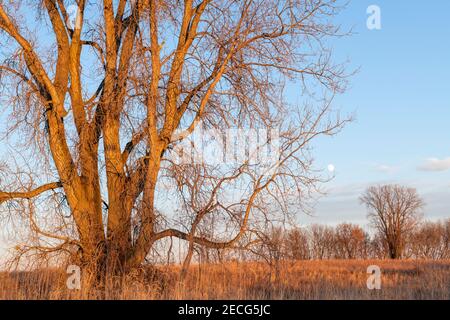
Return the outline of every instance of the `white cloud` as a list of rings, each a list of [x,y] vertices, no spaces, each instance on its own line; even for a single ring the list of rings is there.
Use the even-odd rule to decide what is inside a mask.
[[[450,169],[450,158],[442,159],[434,158],[430,158],[425,161],[425,163],[418,167],[419,170],[426,171],[445,171]]]

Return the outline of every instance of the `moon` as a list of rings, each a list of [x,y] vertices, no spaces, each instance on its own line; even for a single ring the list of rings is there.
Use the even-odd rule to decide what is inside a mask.
[[[327,167],[328,171],[332,173],[335,171],[335,166],[333,164],[329,164]]]

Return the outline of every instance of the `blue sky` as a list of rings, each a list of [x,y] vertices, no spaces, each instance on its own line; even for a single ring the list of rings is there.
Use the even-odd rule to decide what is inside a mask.
[[[342,133],[332,139],[326,138],[316,143],[315,156],[321,167],[332,163],[336,168],[334,181],[327,185],[328,195],[316,205],[315,218],[298,217],[301,223],[319,222],[336,223],[346,221],[365,223],[366,210],[358,202],[358,196],[368,185],[382,183],[398,183],[416,187],[425,200],[425,218],[434,219],[450,217],[450,43],[450,1],[438,0],[427,2],[400,0],[373,1],[359,0],[352,2],[339,18],[345,26],[353,26],[355,35],[342,39],[337,39],[333,45],[337,57],[341,59],[350,58],[352,67],[361,69],[351,80],[351,86],[347,92],[336,99],[336,106],[347,112],[355,112],[356,120],[347,126]],[[381,30],[370,30],[366,28],[367,7],[373,4],[380,6],[382,26]]]

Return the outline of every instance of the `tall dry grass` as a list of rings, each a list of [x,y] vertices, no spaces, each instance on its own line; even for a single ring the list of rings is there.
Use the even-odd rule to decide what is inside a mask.
[[[29,272],[0,273],[0,299],[437,299],[450,300],[450,261],[408,261],[368,260],[325,260],[323,261],[309,261],[285,262],[277,268],[278,272],[262,263],[243,263],[233,262],[217,265],[193,265],[184,283],[178,282],[179,266],[167,266],[145,270],[121,279],[111,279],[109,289],[100,292],[87,287],[80,290],[68,290],[65,284],[67,276],[62,270],[49,270]],[[382,290],[368,290],[366,284],[368,275],[366,271],[369,265],[378,265],[382,272]]]

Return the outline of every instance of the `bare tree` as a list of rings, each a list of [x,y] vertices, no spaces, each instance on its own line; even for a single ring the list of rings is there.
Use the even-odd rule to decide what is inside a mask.
[[[12,175],[1,183],[0,202],[8,212],[18,213],[14,204],[25,203],[27,221],[33,226],[33,242],[20,247],[22,251],[67,252],[92,274],[122,273],[143,263],[157,241],[168,238],[178,238],[188,243],[187,266],[195,245],[216,249],[243,246],[253,240],[252,231],[268,220],[287,213],[286,202],[295,198],[304,200],[322,179],[313,170],[309,144],[316,136],[337,134],[346,121],[332,110],[330,97],[345,89],[347,75],[342,65],[332,63],[331,51],[326,49],[325,37],[342,35],[332,19],[342,7],[334,0],[281,1],[231,0],[121,0],[85,1],[48,0],[32,1],[0,1],[0,41],[3,61],[0,65],[4,114],[9,119],[6,137],[16,155],[9,158]],[[202,124],[208,129],[224,130],[228,128],[276,128],[279,133],[279,152],[274,166],[261,173],[251,161],[241,161],[225,166],[173,162],[174,150]],[[282,96],[286,80],[299,80],[304,93],[326,93],[317,106],[293,107]],[[76,16],[70,16],[69,4],[76,5]],[[216,232],[204,226],[215,220]],[[260,146],[270,143],[268,137]]]
[[[280,278],[281,265],[281,261],[287,258],[286,251],[286,244],[285,240],[286,232],[283,228],[271,225],[270,225],[262,232],[258,232],[258,240],[256,244],[250,251],[252,253],[258,258],[264,260],[270,268],[270,282],[278,282]]]
[[[360,227],[356,225],[346,223],[342,223],[337,226],[335,232],[335,258],[348,259],[365,258],[366,252],[366,246],[368,242],[368,236],[366,232]]]
[[[426,222],[422,224],[409,236],[407,246],[408,252],[410,257],[422,259],[445,259],[449,257],[450,244],[446,228],[446,224],[443,222]]]
[[[310,252],[309,243],[308,233],[304,229],[300,228],[295,228],[287,232],[285,243],[286,241],[286,254],[290,259],[297,260],[308,260],[311,256]]]
[[[335,249],[334,234],[334,229],[329,226],[319,225],[315,224],[315,225],[310,226],[309,230],[311,255],[313,259],[317,259],[320,260],[325,259],[329,259],[333,258]]]
[[[401,258],[405,243],[405,239],[414,229],[417,225],[421,217],[420,212],[424,204],[422,200],[415,189],[396,185],[387,185],[383,186],[377,186],[369,187],[359,200],[368,208],[369,212],[368,217],[375,228],[382,237],[388,249],[388,254],[391,259],[396,259]]]

